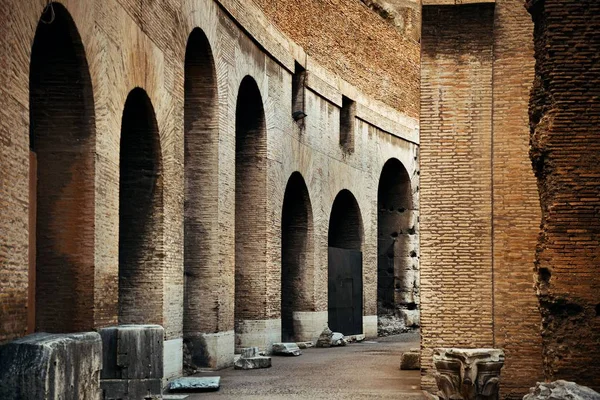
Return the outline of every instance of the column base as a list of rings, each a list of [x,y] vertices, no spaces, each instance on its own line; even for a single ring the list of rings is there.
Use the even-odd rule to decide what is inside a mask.
[[[316,341],[328,323],[328,311],[321,311],[319,312],[293,312],[293,319],[294,335],[299,342],[306,341],[312,341],[316,343]]]
[[[242,320],[236,321],[235,342],[235,353],[239,353],[242,348],[251,347],[258,347],[260,350],[270,354],[273,343],[281,341],[281,319],[270,319],[268,320]]]

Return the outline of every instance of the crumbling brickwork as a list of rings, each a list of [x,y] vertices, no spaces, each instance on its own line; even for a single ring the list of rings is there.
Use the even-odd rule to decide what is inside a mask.
[[[536,285],[542,316],[542,329],[544,372],[547,379],[567,379],[600,390],[600,278],[597,267],[600,262],[600,72],[600,4],[594,0],[532,0],[527,3],[535,24],[534,37],[536,63],[535,80],[530,106],[531,138],[531,158],[538,183],[542,214],[542,222],[535,259]]]

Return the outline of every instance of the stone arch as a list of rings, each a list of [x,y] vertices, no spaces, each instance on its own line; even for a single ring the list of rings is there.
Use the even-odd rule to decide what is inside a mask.
[[[266,285],[266,231],[267,183],[266,166],[267,154],[266,123],[262,98],[258,86],[253,78],[246,76],[241,82],[238,94],[236,108],[235,205],[235,314],[236,348],[245,347],[250,343],[244,339],[253,336],[245,321],[266,319],[267,290]]]
[[[163,239],[163,192],[161,152],[158,126],[153,106],[146,92],[140,88],[135,88],[129,94],[125,103],[122,119],[120,147],[119,221],[119,324],[130,324],[163,323],[163,272],[162,263],[164,258]]]
[[[90,330],[94,327],[94,280],[95,148],[95,118],[93,90],[84,48],[75,23],[66,8],[57,2],[45,8],[40,18],[33,42],[30,64],[30,274],[29,332],[35,330],[54,332],[66,332]]]
[[[294,341],[306,339],[300,336],[300,329],[294,323],[294,312],[314,311],[314,255],[312,207],[307,186],[300,172],[294,172],[290,177],[286,187],[282,209],[281,242],[282,249],[281,258],[282,265],[281,270],[281,305],[282,341]]]
[[[381,173],[378,188],[378,270],[377,301],[380,333],[385,335],[402,332],[391,328],[403,325],[406,321],[406,311],[400,310],[416,310],[418,301],[418,267],[416,243],[417,228],[413,213],[411,179],[405,167],[399,160],[392,158],[385,163]],[[401,324],[395,323],[397,319],[401,319]]]
[[[362,271],[362,252],[364,237],[363,224],[360,209],[354,195],[348,190],[344,189],[338,193],[333,204],[329,222],[328,241],[328,321],[330,329],[340,332],[346,335],[363,333],[363,294]]]
[[[186,360],[193,368],[210,366],[203,349],[201,333],[216,331],[218,315],[214,311],[217,306],[218,297],[210,295],[218,284],[219,277],[210,258],[211,241],[218,233],[210,234],[216,227],[218,200],[218,113],[217,80],[213,55],[208,39],[200,28],[195,28],[189,36],[185,56],[184,101],[184,258],[185,287],[184,296],[184,340],[188,354]]]

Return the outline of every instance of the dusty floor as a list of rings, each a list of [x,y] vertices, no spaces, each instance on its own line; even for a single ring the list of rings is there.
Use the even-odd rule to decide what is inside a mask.
[[[424,398],[419,388],[420,380],[420,371],[399,371],[400,354],[408,349],[419,347],[419,333],[408,333],[360,343],[354,343],[344,347],[324,349],[305,349],[300,357],[273,357],[271,369],[242,371],[231,368],[217,372],[221,377],[221,389],[217,392],[190,395],[187,400],[206,399],[377,399],[386,399],[415,400]],[[216,375],[214,372],[205,375]]]

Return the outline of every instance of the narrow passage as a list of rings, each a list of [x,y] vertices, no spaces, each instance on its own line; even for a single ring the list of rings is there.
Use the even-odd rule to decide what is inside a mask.
[[[344,347],[304,349],[302,356],[290,357],[273,356],[271,368],[245,371],[231,368],[204,374],[221,376],[221,389],[217,392],[190,395],[187,400],[214,399],[385,399],[420,400],[424,398],[420,389],[420,371],[403,371],[399,369],[401,353],[419,347],[419,333],[407,333],[359,343],[352,343]]]

